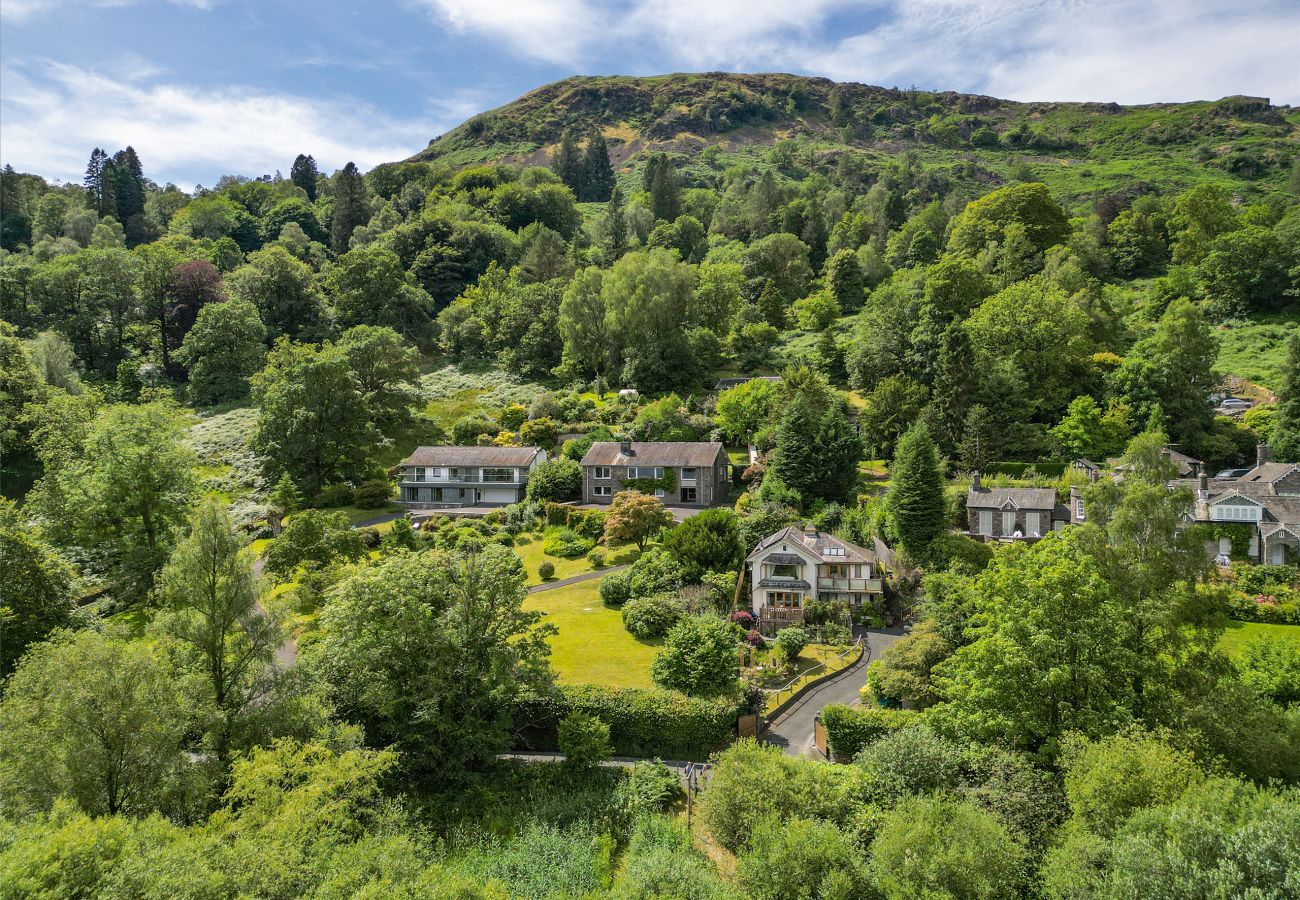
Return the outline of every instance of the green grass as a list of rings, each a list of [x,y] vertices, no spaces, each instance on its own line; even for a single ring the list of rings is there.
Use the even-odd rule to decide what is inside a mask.
[[[329,508],[327,512],[343,512],[351,526],[378,517],[399,511],[403,508],[395,502],[390,502],[386,507],[365,509],[354,506],[348,506]],[[292,514],[286,518],[292,518]]]
[[[1218,647],[1230,656],[1239,655],[1250,641],[1263,637],[1291,643],[1300,652],[1300,625],[1291,625],[1252,623],[1230,621],[1226,630],[1219,643]]]
[[[602,605],[599,595],[599,578],[529,595],[524,604],[526,609],[544,612],[544,621],[557,627],[558,633],[550,638],[552,653],[551,662],[561,683],[589,683],[616,686],[649,688],[654,686],[650,674],[650,665],[662,642],[638,640],[625,630],[619,611]]]
[[[1300,333],[1300,304],[1294,304],[1287,312],[1259,318],[1255,321],[1231,321],[1217,328],[1216,333],[1220,341],[1218,368],[1222,373],[1241,377],[1274,390],[1280,388],[1286,357],[1286,344],[1291,334]]]
[[[542,580],[538,574],[538,567],[546,560],[555,566],[554,581],[593,571],[590,561],[585,556],[574,559],[567,559],[548,555],[543,552],[543,536],[541,532],[529,532],[516,536],[515,551],[522,561],[527,572],[529,585],[541,584]],[[634,545],[628,544],[606,551],[607,567],[632,562],[639,554]]]

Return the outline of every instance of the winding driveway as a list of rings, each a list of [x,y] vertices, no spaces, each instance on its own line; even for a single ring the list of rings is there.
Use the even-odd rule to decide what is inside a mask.
[[[867,650],[857,663],[807,691],[798,701],[770,723],[762,738],[765,742],[781,747],[786,754],[794,756],[820,756],[814,744],[815,719],[824,707],[832,704],[855,705],[858,701],[858,691],[866,684],[866,670],[871,660],[904,635],[902,628],[866,629],[860,632],[865,637]]]

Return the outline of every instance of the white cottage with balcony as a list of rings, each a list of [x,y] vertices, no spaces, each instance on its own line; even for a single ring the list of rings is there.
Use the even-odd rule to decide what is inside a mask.
[[[882,593],[882,572],[878,558],[872,551],[809,527],[790,526],[762,540],[745,561],[751,584],[751,605],[761,631],[767,633],[786,626],[804,624],[804,605],[810,600],[830,601],[843,600],[856,607],[870,602]]]
[[[544,450],[536,447],[421,446],[402,462],[399,480],[400,501],[411,508],[447,508],[480,505],[507,505],[523,500],[529,473],[548,458]]]

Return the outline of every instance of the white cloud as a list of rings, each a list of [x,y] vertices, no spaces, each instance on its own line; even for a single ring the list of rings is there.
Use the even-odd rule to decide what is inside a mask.
[[[320,100],[235,87],[209,88],[110,77],[73,66],[47,62],[26,66],[6,65],[0,74],[5,90],[0,112],[0,157],[18,169],[64,179],[80,179],[90,149],[98,145],[111,151],[130,144],[140,153],[150,177],[191,187],[195,181],[213,182],[218,175],[231,172],[255,176],[287,169],[298,152],[311,152],[326,172],[353,160],[364,169],[383,162],[401,159],[422,148],[428,140],[481,106],[478,98],[454,96],[410,119],[397,119],[361,102]]]
[[[1260,0],[1248,5],[1219,0],[756,0],[521,0],[415,0],[457,31],[500,40],[515,52],[585,73],[602,68],[666,71],[678,69],[790,70],[870,83],[982,92],[1013,99],[1114,101],[1134,103],[1214,98],[1233,93],[1264,94],[1281,103],[1300,101],[1300,5],[1292,0]]]
[[[4,0],[0,5],[0,18],[11,23],[17,23],[33,18],[39,13],[49,12],[64,4],[64,0]],[[205,11],[212,9],[218,0],[165,0],[173,5]],[[90,0],[90,5],[105,8],[123,7],[135,5],[140,0]]]
[[[529,56],[552,63],[573,64],[599,38],[608,8],[585,0],[416,0],[417,4],[427,8],[455,31],[479,33],[505,41],[509,46]]]

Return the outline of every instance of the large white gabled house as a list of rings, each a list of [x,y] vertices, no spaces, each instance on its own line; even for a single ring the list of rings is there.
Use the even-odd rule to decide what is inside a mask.
[[[882,573],[879,560],[874,552],[811,527],[790,526],[761,541],[745,562],[751,584],[751,606],[761,632],[768,633],[787,626],[804,624],[804,606],[810,601],[845,601],[856,608],[882,594]]]
[[[547,459],[546,452],[538,447],[425,446],[416,449],[401,465],[399,484],[401,502],[409,507],[438,508],[509,505],[523,500],[529,473]]]

